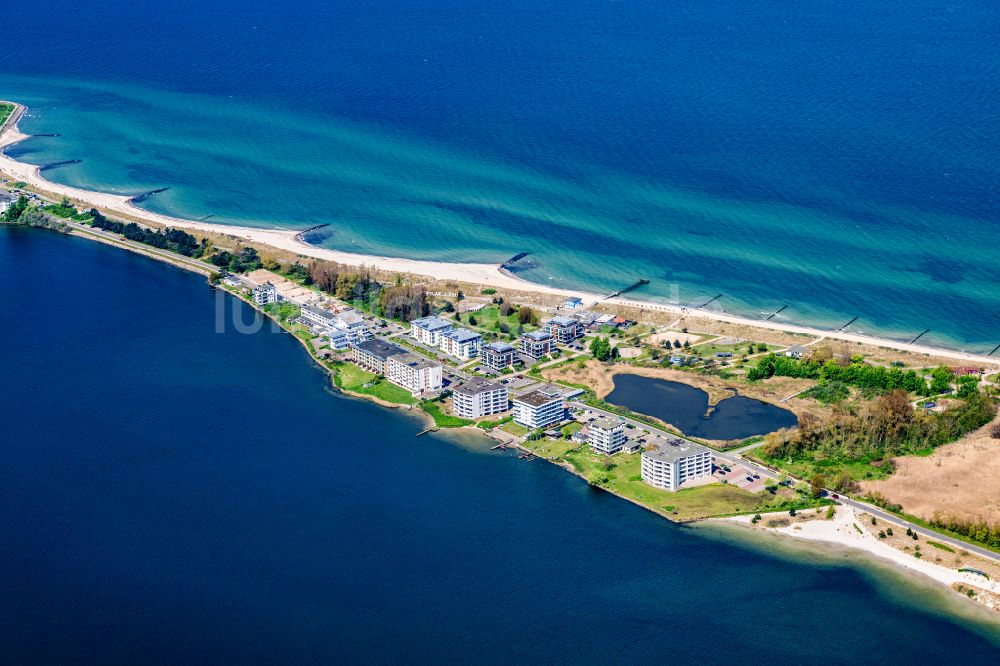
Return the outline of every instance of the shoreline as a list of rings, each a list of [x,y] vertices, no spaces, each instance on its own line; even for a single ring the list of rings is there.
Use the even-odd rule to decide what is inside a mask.
[[[951,349],[908,343],[890,339],[794,324],[754,319],[737,315],[621,297],[610,298],[583,290],[564,289],[531,282],[515,276],[500,265],[477,263],[454,263],[360,254],[314,246],[300,239],[301,231],[244,227],[194,221],[155,213],[138,207],[133,201],[135,197],[82,189],[53,182],[44,178],[40,167],[15,160],[6,155],[6,148],[31,137],[19,131],[18,123],[27,109],[22,104],[10,102],[16,106],[0,132],[0,173],[42,190],[73,199],[111,214],[117,213],[152,224],[219,234],[312,258],[333,261],[350,266],[364,265],[380,271],[425,276],[431,279],[461,282],[497,289],[504,289],[562,297],[574,296],[582,299],[586,305],[602,304],[684,316],[691,316],[767,330],[818,337],[991,366],[1000,366],[1000,358]]]
[[[860,527],[863,522],[855,508],[844,504],[836,504],[836,515],[831,520],[818,516],[807,521],[776,527],[753,524],[750,515],[744,515],[702,520],[704,524],[721,523],[738,526],[744,529],[783,538],[838,546],[862,553],[928,579],[994,612],[993,621],[1000,621],[1000,606],[994,600],[1000,597],[1000,581],[987,579],[972,573],[958,571],[906,553],[879,539],[869,529]],[[972,599],[958,592],[957,586],[977,588],[988,593]],[[762,514],[764,520],[778,516],[788,518],[788,513],[778,514]],[[816,509],[817,514],[822,513],[825,509]],[[804,511],[799,515],[810,515]]]
[[[837,502],[835,520],[817,519],[784,527],[768,527],[751,524],[751,514],[745,514],[677,520],[665,512],[607,487],[590,485],[584,474],[567,462],[541,455],[521,442],[515,440],[505,443],[510,447],[560,468],[578,478],[596,491],[603,491],[676,525],[727,524],[776,536],[833,545],[861,551],[871,556],[925,577],[952,590],[957,596],[963,596],[957,586],[975,587],[988,593],[969,600],[993,611],[1000,612],[1000,603],[994,603],[994,599],[1000,599],[1000,581],[985,581],[973,574],[954,571],[928,561],[916,559],[878,540],[866,529],[859,533],[853,524],[860,522],[855,508]],[[330,389],[348,398],[366,400],[380,407],[398,410],[412,414],[421,420],[426,432],[475,432],[477,438],[488,441],[498,441],[486,431],[473,424],[454,427],[439,427],[432,416],[419,407],[392,403],[372,395],[356,393],[337,384],[337,370],[315,354],[311,345],[288,328],[276,317],[229,288],[210,284],[212,289],[219,290],[248,305],[297,340],[310,359],[327,375]],[[70,232],[75,236],[132,251],[173,266],[204,275],[203,271],[193,266],[171,261],[161,254],[143,252],[135,248],[96,235]],[[802,514],[825,511],[827,507],[800,510]],[[771,513],[763,516],[787,515]]]

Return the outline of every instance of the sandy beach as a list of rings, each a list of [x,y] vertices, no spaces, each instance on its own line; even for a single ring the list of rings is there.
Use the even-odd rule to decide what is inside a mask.
[[[1000,358],[902,342],[841,331],[830,331],[780,322],[758,320],[725,313],[624,298],[605,299],[602,295],[580,291],[562,289],[526,281],[501,271],[499,265],[489,264],[439,262],[358,254],[314,246],[298,240],[296,230],[250,228],[187,220],[154,213],[135,206],[129,196],[85,190],[52,182],[42,177],[39,167],[14,160],[3,153],[4,148],[29,137],[18,130],[17,122],[25,109],[18,104],[16,109],[0,133],[0,171],[11,179],[23,181],[38,189],[71,199],[83,205],[95,207],[109,214],[122,214],[154,224],[221,234],[318,259],[330,260],[353,266],[364,265],[383,271],[413,274],[437,279],[475,284],[500,289],[579,297],[588,305],[598,302],[643,310],[695,316],[722,322],[747,325],[762,329],[800,334],[881,347],[990,366],[1000,366]]]
[[[894,564],[924,575],[949,587],[958,584],[973,586],[1000,595],[1000,581],[989,580],[972,573],[965,573],[935,563],[928,558],[917,558],[889,545],[867,530],[855,526],[863,524],[853,507],[838,505],[833,519],[827,520],[822,518],[800,522],[795,522],[783,527],[769,527],[753,526],[757,529],[808,541],[832,543],[858,549],[876,557],[890,561]],[[751,516],[736,516],[724,520],[751,526]],[[765,515],[761,524],[765,524],[770,515]]]

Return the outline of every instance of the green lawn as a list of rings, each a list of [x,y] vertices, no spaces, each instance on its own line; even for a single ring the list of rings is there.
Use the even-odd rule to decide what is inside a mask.
[[[748,352],[751,345],[754,347],[754,353],[759,352],[760,343],[745,342],[741,342],[737,344],[717,344],[713,341],[704,343],[691,348],[691,350],[704,357],[713,356],[717,353],[722,353],[727,352],[733,354],[733,358],[738,358]],[[768,348],[773,351],[773,344]]]
[[[514,312],[505,317],[499,317],[499,305],[489,305],[477,311],[469,313],[462,313],[460,325],[469,326],[469,316],[473,317],[476,321],[475,327],[487,330],[498,330],[497,325],[500,322],[505,323],[508,327],[511,333],[515,333],[520,325],[518,321],[518,313]],[[538,326],[530,324],[523,324],[525,332],[537,330]]]
[[[364,395],[369,395],[391,403],[412,405],[418,402],[408,391],[385,380],[381,380],[373,373],[366,371],[351,363],[342,363],[336,366],[335,384],[339,387],[352,392]],[[364,385],[374,382],[370,387]]]
[[[500,430],[519,437],[528,434],[528,429],[512,421],[510,421],[500,426]]]
[[[412,396],[410,392],[403,388],[384,380],[376,380],[376,384],[369,387],[363,387],[355,390],[355,392],[366,395],[370,395],[390,403],[412,405],[417,404],[418,399]]]
[[[338,387],[348,390],[356,391],[365,384],[376,379],[376,375],[361,368],[351,363],[342,363],[337,366],[337,372],[335,378],[335,382]]]
[[[449,414],[442,409],[441,403],[429,401],[420,403],[420,407],[433,418],[436,426],[443,428],[454,428],[472,425],[474,421]]]
[[[681,521],[710,517],[783,510],[793,504],[798,508],[821,504],[822,501],[803,500],[798,498],[790,499],[765,492],[755,494],[731,485],[715,484],[689,488],[671,492],[649,486],[641,478],[641,454],[619,455],[608,457],[593,453],[585,446],[576,451],[574,442],[561,441],[548,443],[538,450],[552,458],[565,460],[593,484],[617,493],[650,508],[669,514],[671,519]]]
[[[13,112],[15,108],[13,104],[4,102],[6,103],[0,103],[0,124],[3,124],[9,117]]]

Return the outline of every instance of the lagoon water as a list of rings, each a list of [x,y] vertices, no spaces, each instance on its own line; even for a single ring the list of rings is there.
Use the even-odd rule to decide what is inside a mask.
[[[30,105],[25,131],[60,136],[31,139],[10,152],[36,164],[83,159],[46,175],[73,185],[132,193],[169,186],[143,205],[163,212],[236,224],[301,228],[330,222],[329,234],[319,242],[347,250],[456,261],[500,261],[522,251],[532,251],[529,280],[610,292],[639,277],[651,280],[640,296],[692,305],[722,292],[721,308],[755,317],[788,303],[787,320],[837,327],[859,315],[852,329],[908,339],[929,328],[924,341],[985,352],[1000,342],[1000,162],[1000,59],[996,58],[1000,12],[994,0],[844,0],[840,2],[629,0],[469,1],[183,0],[155,5],[131,0],[32,0],[4,18],[17,52],[0,63],[0,95]]]
[[[600,491],[555,466],[491,452],[480,437],[413,437],[423,426],[416,418],[332,393],[297,341],[267,325],[254,332],[252,309],[209,290],[204,279],[117,249],[43,230],[0,227],[0,288],[6,311],[0,331],[0,572],[0,661],[7,663],[502,663],[661,662],[732,663],[734,650],[748,661],[839,664],[995,663],[1000,633],[971,619],[938,615],[957,600],[852,560],[730,536],[715,529],[680,527]],[[234,307],[244,327],[232,324]]]
[[[604,398],[609,402],[657,418],[676,427],[689,436],[715,440],[741,439],[770,433],[783,428],[794,428],[798,422],[797,417],[789,410],[759,400],[737,395],[725,398],[710,408],[708,394],[701,389],[683,383],[629,374],[618,374],[613,377],[614,390]]]

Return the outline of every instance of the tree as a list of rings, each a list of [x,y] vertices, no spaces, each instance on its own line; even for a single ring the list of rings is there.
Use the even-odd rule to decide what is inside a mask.
[[[445,301],[443,308],[442,307],[443,312],[450,313],[455,311],[454,304],[450,301]]]
[[[681,342],[677,339],[676,338],[673,342],[673,348],[678,349],[680,349],[682,346]]]
[[[686,350],[688,350],[690,349],[690,345],[689,341],[685,340],[683,344],[683,348]]]
[[[472,326],[476,326],[478,322],[477,322],[476,318],[472,315],[470,315],[468,319],[468,324]]]
[[[537,316],[531,308],[523,305],[518,311],[518,322],[521,324],[530,324],[537,321]]]
[[[590,350],[595,359],[602,361],[609,361],[612,357],[612,348],[608,339],[601,337],[596,337],[591,343]]]
[[[939,394],[948,392],[951,388],[951,384],[953,375],[950,369],[944,366],[940,366],[931,371],[931,377],[930,390],[932,394]]]
[[[28,206],[28,200],[26,196],[21,194],[15,202],[8,207],[1,218],[3,222],[13,222],[17,221]]]
[[[825,484],[825,478],[820,474],[815,474],[810,481],[810,492],[813,499],[819,499],[823,494],[823,488]]]
[[[958,378],[956,381],[958,387],[957,396],[960,398],[965,398],[969,397],[978,391],[979,379],[978,375],[966,375]]]
[[[456,300],[459,301],[464,300],[465,297],[463,292],[460,289],[456,294]]]

